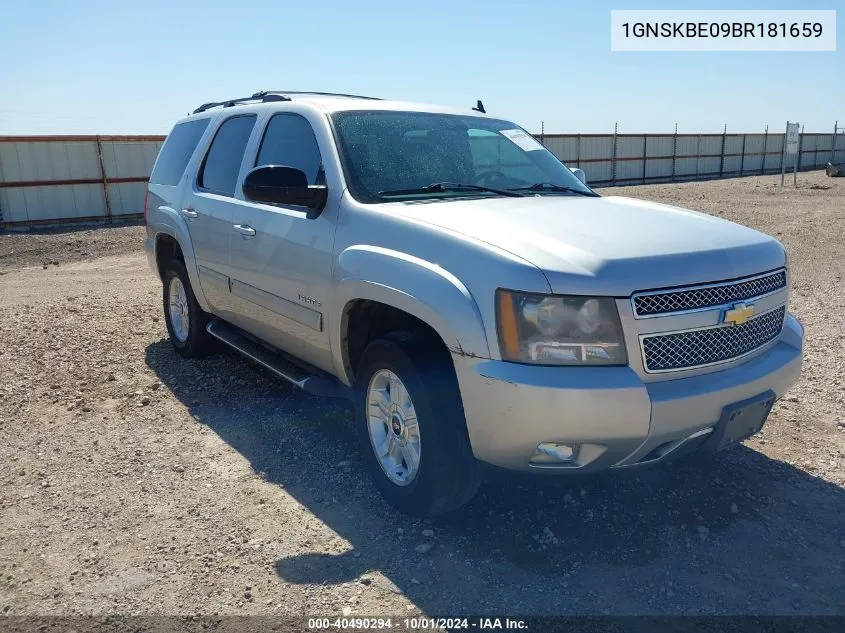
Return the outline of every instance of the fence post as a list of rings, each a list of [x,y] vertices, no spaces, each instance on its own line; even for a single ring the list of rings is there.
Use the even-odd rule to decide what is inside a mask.
[[[5,225],[3,219],[3,209],[1,204],[0,207],[0,233],[5,232]],[[5,182],[5,178],[3,174],[2,165],[0,163],[0,182]]]
[[[646,166],[648,157],[647,150],[648,134],[644,134],[644,143],[643,156],[642,179],[642,184],[646,184]]]
[[[836,137],[838,129],[838,119],[835,123],[831,139],[831,154],[830,163],[835,164]]]
[[[768,131],[768,124],[765,129],[764,138],[764,143],[762,156],[761,169],[760,175],[764,175],[765,171],[765,166],[767,155]]]
[[[675,125],[673,141],[672,167],[672,176],[671,176],[673,183],[676,179],[676,167],[677,145],[677,133],[678,125],[676,121]]]
[[[780,185],[782,189],[784,182],[785,169],[786,157],[786,139],[790,123],[787,120],[783,137],[782,147],[781,164],[781,180]]]
[[[577,167],[580,168],[580,160],[581,140],[581,136],[580,132],[577,136],[576,143],[576,160],[575,162]]]
[[[699,176],[700,169],[701,143],[701,134],[698,134],[697,139],[696,154],[696,158],[695,179],[698,180]]]
[[[98,134],[96,140],[98,154],[100,175],[102,181],[104,196],[104,200],[106,211],[106,223],[112,223],[112,213],[110,203],[108,188],[108,183],[105,170],[101,138]]]
[[[611,171],[611,175],[612,185],[615,186],[616,184],[616,170],[617,148],[617,144],[618,122],[614,124],[613,149],[612,148]]]
[[[740,177],[744,175],[744,163],[746,143],[747,134],[743,133],[741,152]]]
[[[726,138],[726,122],[724,125],[722,138],[720,163],[719,176],[721,178],[723,177],[724,161],[725,156]]]
[[[803,146],[803,141],[804,129],[805,127],[802,123],[801,131],[799,135],[799,141],[798,152],[796,160],[797,161],[796,166],[796,172],[801,169],[801,165]]]

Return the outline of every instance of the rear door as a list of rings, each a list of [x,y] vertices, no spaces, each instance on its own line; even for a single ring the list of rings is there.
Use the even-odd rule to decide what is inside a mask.
[[[333,245],[336,222],[337,192],[330,191],[330,199],[323,213],[313,220],[306,217],[307,209],[291,205],[275,205],[259,203],[242,203],[234,209],[234,232],[230,242],[230,266],[233,299],[236,303],[238,324],[259,337],[320,368],[331,370],[332,364],[324,313],[331,274]],[[326,184],[320,151],[311,123],[302,114],[281,111],[270,116],[257,149],[249,153],[256,158],[243,168],[245,173],[255,166],[280,165],[297,168],[304,172],[309,184]]]
[[[235,192],[244,156],[244,152],[256,122],[256,114],[241,114],[225,118],[217,128],[207,151],[198,168],[196,178],[183,199],[181,213],[187,219],[195,253],[200,281],[203,291],[215,314],[225,319],[233,319],[233,307],[228,270],[229,266],[229,243],[233,228],[234,208],[241,203],[235,199]]]

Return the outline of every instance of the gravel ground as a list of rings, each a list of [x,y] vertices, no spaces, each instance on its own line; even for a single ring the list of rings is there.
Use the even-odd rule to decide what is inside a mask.
[[[120,226],[83,229],[66,229],[60,232],[38,231],[0,234],[0,272],[14,270],[30,266],[56,266],[66,263],[99,258],[108,255],[120,255],[138,252],[139,246],[145,234],[144,226],[136,224],[125,224]]]
[[[776,407],[763,433],[706,463],[694,458],[665,468],[567,481],[544,488],[486,484],[468,508],[432,521],[412,520],[394,513],[374,492],[352,447],[350,409],[340,401],[323,401],[294,390],[232,354],[187,362],[172,353],[160,315],[160,284],[146,268],[139,227],[0,236],[0,462],[0,613],[17,614],[440,614],[845,614],[845,462],[843,282],[845,267],[845,183],[816,172],[800,174],[801,187],[780,191],[773,176],[698,183],[644,186],[603,191],[678,204],[720,215],[774,234],[789,246],[794,288],[792,307],[807,327],[805,370],[800,383]]]

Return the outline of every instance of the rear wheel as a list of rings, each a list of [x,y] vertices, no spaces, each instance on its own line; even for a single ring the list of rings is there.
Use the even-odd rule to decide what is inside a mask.
[[[371,342],[363,353],[357,373],[356,386],[357,426],[364,458],[376,486],[390,503],[404,512],[419,516],[432,516],[453,510],[468,502],[477,490],[480,478],[468,437],[462,404],[452,361],[440,342],[425,334],[396,333]]]
[[[173,258],[167,265],[163,278],[163,305],[165,321],[171,342],[177,353],[187,358],[205,356],[213,350],[213,339],[205,329],[209,315],[202,310],[196,300],[183,261]]]

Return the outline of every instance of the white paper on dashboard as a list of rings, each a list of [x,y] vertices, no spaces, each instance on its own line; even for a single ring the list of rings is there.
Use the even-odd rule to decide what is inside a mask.
[[[506,129],[499,132],[519,147],[525,151],[534,151],[543,149],[543,146],[537,140],[522,130],[518,129]]]

